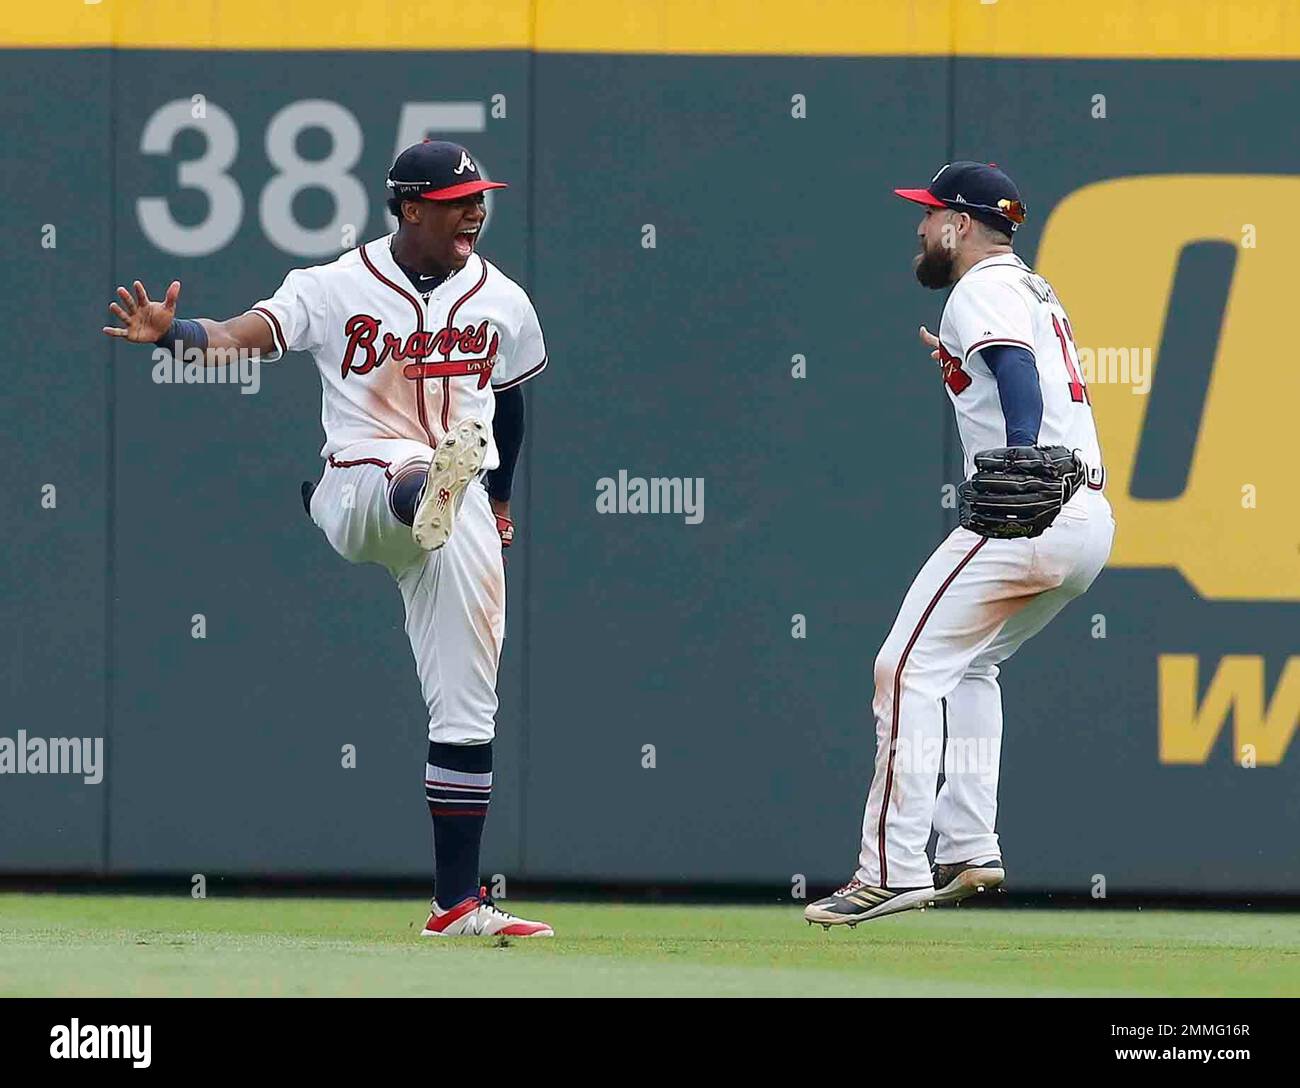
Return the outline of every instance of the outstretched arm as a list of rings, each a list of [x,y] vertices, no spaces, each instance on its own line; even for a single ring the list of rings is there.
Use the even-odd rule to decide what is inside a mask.
[[[162,301],[151,300],[141,282],[133,282],[134,294],[122,286],[117,289],[118,301],[110,304],[109,309],[122,324],[102,327],[104,334],[134,343],[161,344],[170,348],[179,340],[187,346],[205,348],[205,362],[214,366],[226,360],[211,353],[239,349],[272,352],[276,347],[269,324],[256,314],[247,313],[222,321],[209,319],[181,320],[176,319],[176,305],[181,288],[180,281],[172,281]]]

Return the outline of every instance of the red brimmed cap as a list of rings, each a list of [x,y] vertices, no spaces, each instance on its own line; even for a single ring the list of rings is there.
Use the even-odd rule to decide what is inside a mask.
[[[1026,210],[1017,187],[1006,173],[993,164],[962,161],[946,165],[940,169],[926,189],[894,189],[896,194],[910,201],[929,207],[942,207],[969,212],[972,216],[1013,232],[1025,220]]]
[[[454,200],[488,190],[509,187],[504,183],[483,179],[475,162],[465,147],[446,141],[425,140],[406,149],[399,155],[389,173],[386,185],[398,198],[443,201]]]
[[[894,189],[895,194],[915,203],[935,207],[947,207],[944,203],[926,189]]]

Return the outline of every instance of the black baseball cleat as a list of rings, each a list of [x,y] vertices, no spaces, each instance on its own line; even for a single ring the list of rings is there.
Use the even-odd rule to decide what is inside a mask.
[[[1000,887],[1005,878],[1005,870],[1001,858],[977,864],[968,863],[936,864],[933,868],[935,890],[934,903],[954,903],[971,895]]]
[[[933,887],[902,889],[891,889],[867,885],[855,878],[832,895],[808,905],[803,913],[806,921],[827,926],[839,924],[854,926],[860,922],[911,909],[923,909],[934,901],[935,891]]]

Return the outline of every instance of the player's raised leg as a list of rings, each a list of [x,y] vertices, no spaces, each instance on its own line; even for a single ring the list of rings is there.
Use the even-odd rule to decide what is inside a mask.
[[[434,451],[424,443],[403,439],[375,439],[352,444],[329,456],[319,482],[306,498],[309,514],[338,554],[352,563],[378,563],[395,574],[414,563],[423,553],[413,539],[411,526],[414,510],[424,487],[428,466]]]

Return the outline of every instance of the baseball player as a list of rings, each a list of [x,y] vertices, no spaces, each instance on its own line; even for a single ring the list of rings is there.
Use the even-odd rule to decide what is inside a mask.
[[[312,353],[322,379],[323,473],[317,485],[303,484],[303,504],[335,550],[348,561],[381,564],[393,575],[405,603],[406,627],[429,714],[425,785],[435,844],[435,889],[423,935],[551,936],[550,926],[510,915],[495,905],[478,882],[480,841],[491,793],[496,679],[505,623],[503,551],[512,541],[511,482],[524,431],[522,383],[540,373],[548,363],[538,318],[526,292],[476,252],[485,216],[484,191],[507,186],[483,179],[469,151],[453,142],[426,141],[403,150],[387,175],[388,209],[399,220],[395,233],[365,243],[329,264],[289,271],[277,292],[229,321],[176,318],[180,283],[172,282],[163,301],[152,301],[138,280],[109,307],[120,323],[104,333],[218,365],[233,351],[254,352],[269,360],[295,350]]]
[[[938,363],[956,418],[968,480],[959,489],[960,522],[921,568],[874,663],[877,757],[866,803],[858,868],[848,884],[804,910],[809,923],[852,925],[912,908],[951,902],[1002,883],[1005,874],[994,820],[1003,719],[998,666],[1092,583],[1108,559],[1114,532],[1097,433],[1067,314],[1050,285],[1014,254],[1012,240],[1026,213],[1018,189],[1007,174],[990,164],[957,161],[941,168],[926,189],[895,189],[896,194],[924,207],[914,271],[923,287],[951,290],[936,337],[922,325],[920,337]],[[925,853],[932,829],[937,835],[933,868]]]

